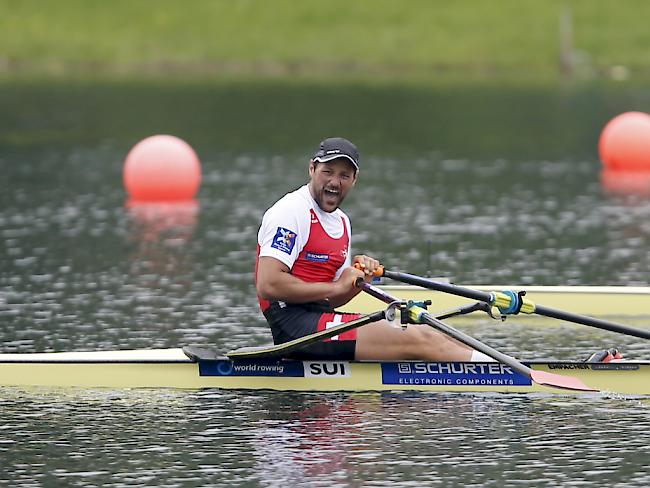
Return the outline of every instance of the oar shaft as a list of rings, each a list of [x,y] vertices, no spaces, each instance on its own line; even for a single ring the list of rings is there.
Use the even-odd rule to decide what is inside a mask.
[[[444,320],[444,319],[460,315],[468,314],[478,310],[486,311],[489,306],[483,301],[479,301],[472,304],[460,307],[444,312],[436,317],[437,320]],[[384,302],[389,304],[395,301],[399,301],[399,299],[391,296],[382,290],[373,286],[364,286],[363,278],[359,278],[357,282],[357,287],[363,288],[366,293]]]
[[[530,376],[532,369],[507,355],[448,325],[433,317],[429,314],[424,314],[421,318],[423,321],[450,337],[452,337],[468,346],[489,356],[499,362],[508,366],[514,370],[526,376]]]
[[[392,303],[400,300],[392,296],[382,290],[367,283],[364,283],[361,278],[357,282],[357,287],[359,287],[368,294],[388,304]]]
[[[535,309],[535,313],[548,317],[569,321],[601,329],[633,336],[646,339],[650,339],[650,331],[626,326],[595,318],[558,310],[540,305],[536,305]]]
[[[383,276],[399,281],[426,288],[471,299],[489,303],[492,298],[491,293],[466,288],[448,283],[440,282],[424,278],[406,273],[389,271],[384,269]]]
[[[587,316],[577,314],[558,310],[536,304],[534,306],[534,313],[544,316],[577,323],[601,329],[633,336],[646,339],[650,339],[650,331],[631,327]],[[384,269],[383,276],[399,281],[426,288],[475,300],[491,303],[493,297],[492,293],[475,290],[451,284],[428,279],[406,273],[389,271]]]

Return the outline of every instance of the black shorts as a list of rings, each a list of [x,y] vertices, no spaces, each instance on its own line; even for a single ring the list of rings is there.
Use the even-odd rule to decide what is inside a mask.
[[[283,304],[283,307],[275,301],[264,313],[272,332],[274,343],[279,344],[312,334],[325,329],[328,323],[336,324],[353,320],[360,318],[360,314],[337,313],[329,306],[319,303],[297,304]],[[343,334],[338,337],[319,342],[296,350],[288,354],[287,358],[302,359],[353,360],[355,356],[356,342],[356,329]]]

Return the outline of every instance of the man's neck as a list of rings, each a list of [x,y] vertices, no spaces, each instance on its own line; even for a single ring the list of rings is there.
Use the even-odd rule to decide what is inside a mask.
[[[314,195],[312,191],[311,185],[309,183],[306,185],[311,199],[314,204],[315,208],[316,207],[322,212],[326,214],[332,214],[337,211],[340,207],[337,207],[333,210],[331,212],[325,211],[327,210],[322,209],[314,197]]]

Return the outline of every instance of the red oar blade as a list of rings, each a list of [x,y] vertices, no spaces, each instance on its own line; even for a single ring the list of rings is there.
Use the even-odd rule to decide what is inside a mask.
[[[541,385],[570,390],[581,391],[591,391],[596,392],[597,390],[586,385],[578,378],[571,376],[565,376],[543,371],[531,370],[530,375],[532,380]]]

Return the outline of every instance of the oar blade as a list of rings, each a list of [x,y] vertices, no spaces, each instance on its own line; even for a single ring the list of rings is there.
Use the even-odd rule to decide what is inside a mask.
[[[575,391],[588,391],[597,392],[598,390],[585,385],[580,379],[572,376],[565,376],[544,371],[535,370],[531,370],[530,375],[533,381],[541,385]]]

